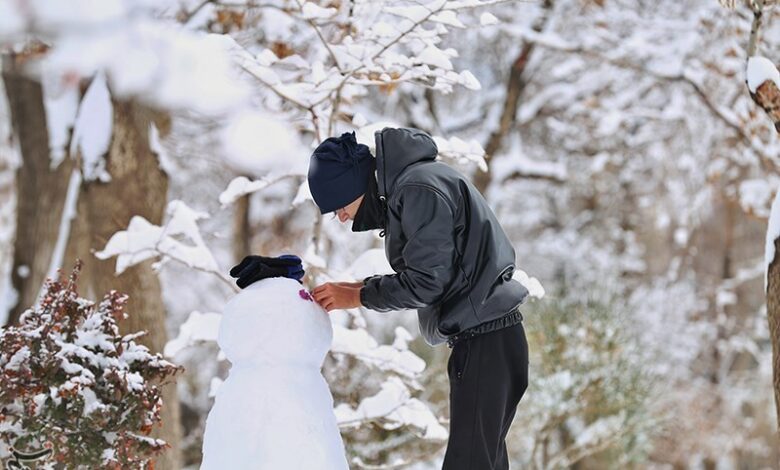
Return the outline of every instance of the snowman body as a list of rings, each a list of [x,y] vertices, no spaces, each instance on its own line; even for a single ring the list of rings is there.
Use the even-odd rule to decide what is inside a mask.
[[[228,377],[218,388],[214,404],[207,417],[204,437],[201,470],[242,469],[273,470],[348,470],[344,447],[333,410],[333,399],[327,383],[321,373],[322,364],[332,341],[332,326],[327,312],[307,296],[304,288],[297,280],[282,277],[261,279],[246,287],[226,304],[219,329],[218,344],[232,364]]]

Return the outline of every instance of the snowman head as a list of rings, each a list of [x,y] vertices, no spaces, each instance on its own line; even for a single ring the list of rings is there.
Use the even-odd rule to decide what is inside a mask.
[[[285,277],[271,277],[254,282],[235,295],[225,305],[218,335],[218,343],[232,364],[301,365],[321,367],[332,341],[332,327],[328,313],[310,297],[304,286],[296,280]]]

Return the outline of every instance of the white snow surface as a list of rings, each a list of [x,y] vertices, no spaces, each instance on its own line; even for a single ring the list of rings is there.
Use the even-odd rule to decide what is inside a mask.
[[[757,56],[753,56],[748,59],[746,75],[748,86],[751,92],[755,93],[758,87],[766,81],[772,80],[779,89],[780,87],[780,73],[774,63],[765,57]]]
[[[203,313],[196,310],[190,313],[189,318],[179,327],[179,335],[175,338],[167,342],[164,348],[164,355],[170,357],[174,357],[178,352],[187,347],[200,341],[216,341],[221,318],[221,314],[209,312]]]
[[[765,266],[764,287],[766,292],[768,286],[768,273],[769,267],[775,257],[775,248],[774,244],[776,239],[780,236],[780,191],[778,191],[775,196],[774,200],[771,207],[771,212],[769,217],[766,235],[765,256]]]
[[[220,137],[226,161],[238,171],[252,175],[264,174],[271,171],[295,171],[301,174],[306,174],[308,160],[300,157],[310,152],[301,143],[296,131],[284,121],[267,113],[248,108],[237,112],[231,116],[220,133]]]
[[[102,260],[117,255],[116,274],[120,274],[126,269],[147,259],[162,256],[161,260],[153,265],[153,269],[158,269],[170,259],[174,259],[194,268],[213,272],[217,272],[217,263],[204,241],[197,226],[197,220],[210,217],[208,213],[190,208],[182,200],[171,200],[166,207],[167,221],[162,227],[153,224],[141,216],[133,216],[126,230],[121,230],[113,234],[102,250],[95,252],[95,256]],[[184,243],[183,238],[191,243]]]
[[[102,72],[98,72],[87,90],[79,107],[75,122],[73,137],[71,143],[70,154],[75,156],[80,149],[84,176],[87,181],[98,179],[102,182],[108,182],[112,179],[110,175],[105,169],[105,160],[102,156],[108,152],[112,134],[113,124],[113,107],[105,76]]]
[[[348,470],[344,447],[333,410],[333,399],[327,383],[320,371],[333,337],[331,321],[327,312],[315,302],[301,296],[307,291],[297,280],[279,277],[260,280],[248,286],[233,297],[225,306],[218,334],[218,344],[232,364],[228,378],[217,388],[214,405],[207,418],[204,436],[202,470],[231,468],[273,470]]]
[[[545,291],[542,285],[536,277],[531,277],[524,271],[520,269],[516,269],[512,277],[520,282],[523,286],[527,288],[529,292],[529,297],[540,299],[544,297]]]

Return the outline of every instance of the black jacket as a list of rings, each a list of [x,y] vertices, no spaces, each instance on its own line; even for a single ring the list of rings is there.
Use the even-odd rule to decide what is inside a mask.
[[[364,279],[360,294],[361,303],[367,308],[381,312],[405,309],[417,309],[421,333],[428,344],[432,346],[445,342],[449,337],[480,324],[503,316],[525,302],[528,291],[520,282],[512,278],[516,260],[515,250],[483,196],[466,177],[445,163],[435,160],[439,150],[432,138],[425,132],[412,128],[385,128],[375,132],[377,185],[378,199],[386,203],[384,226],[386,255],[395,274],[370,276]]]

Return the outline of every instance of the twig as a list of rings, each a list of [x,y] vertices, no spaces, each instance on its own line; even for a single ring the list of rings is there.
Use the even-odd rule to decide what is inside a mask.
[[[755,56],[759,40],[763,14],[764,0],[753,0],[751,3],[751,8],[753,12],[753,18],[747,51],[747,57]]]

